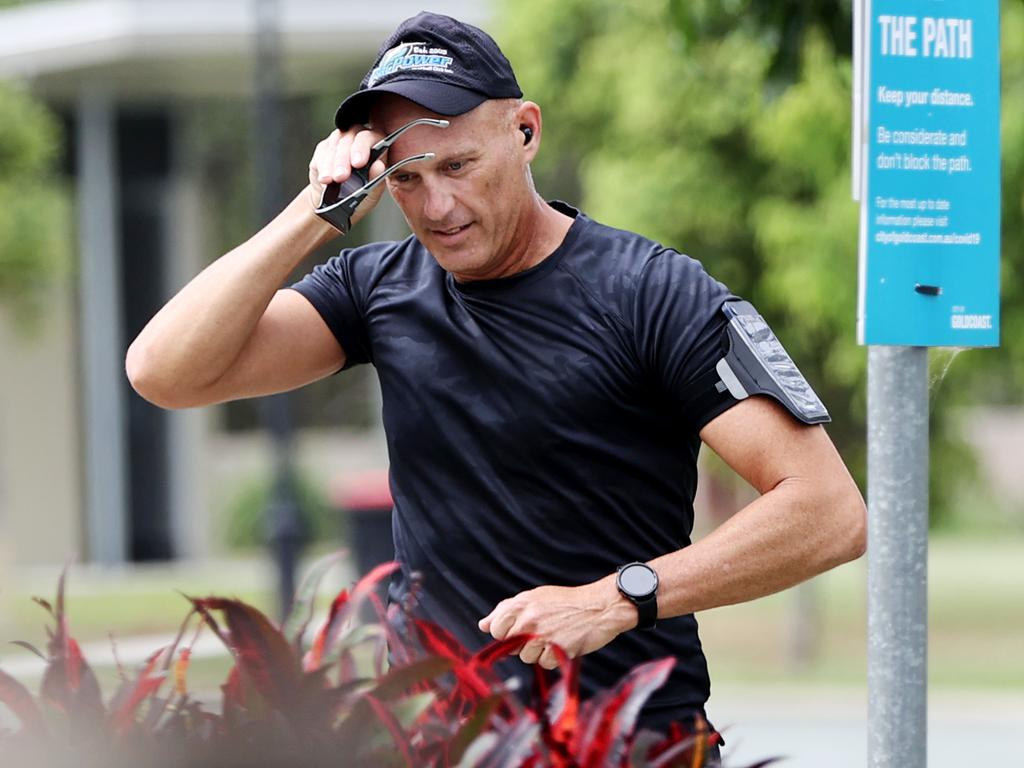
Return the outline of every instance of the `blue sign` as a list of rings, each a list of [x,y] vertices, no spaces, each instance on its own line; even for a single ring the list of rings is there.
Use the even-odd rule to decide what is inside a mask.
[[[858,336],[860,343],[885,345],[980,347],[999,345],[1000,163],[999,98],[999,0],[871,0],[864,35],[869,52],[864,101],[867,112],[866,186],[861,195],[861,216]]]

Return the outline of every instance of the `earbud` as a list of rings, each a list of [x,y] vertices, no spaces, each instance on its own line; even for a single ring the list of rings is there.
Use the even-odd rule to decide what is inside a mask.
[[[533,137],[533,131],[529,126],[521,125],[519,129],[524,135],[524,145],[529,144]]]

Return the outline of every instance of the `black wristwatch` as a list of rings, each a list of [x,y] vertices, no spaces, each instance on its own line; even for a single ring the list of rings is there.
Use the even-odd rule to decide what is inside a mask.
[[[634,562],[618,567],[616,583],[619,592],[636,606],[639,618],[637,628],[648,630],[655,627],[658,612],[656,596],[659,580],[658,576],[654,569],[642,562]]]

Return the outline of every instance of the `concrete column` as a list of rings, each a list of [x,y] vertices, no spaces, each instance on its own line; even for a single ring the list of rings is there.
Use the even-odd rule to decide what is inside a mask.
[[[128,505],[127,501],[124,348],[122,330],[118,220],[118,191],[116,145],[116,105],[107,93],[91,89],[85,90],[78,105],[77,150],[79,249],[80,333],[87,555],[90,560],[108,564],[123,562],[128,555],[127,540]]]
[[[203,458],[212,408],[196,408],[168,412],[169,510],[175,558],[197,559],[209,554],[212,526],[209,512],[208,485]],[[163,298],[166,302],[206,266],[203,239],[205,202],[196,169],[189,166],[181,143],[189,128],[187,116],[179,110],[172,113],[172,159],[167,198],[168,225],[165,229],[167,239],[163,275]]]

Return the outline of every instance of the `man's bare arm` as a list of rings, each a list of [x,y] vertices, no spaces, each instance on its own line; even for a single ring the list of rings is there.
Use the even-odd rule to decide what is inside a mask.
[[[309,166],[310,183],[274,220],[249,239],[203,270],[159,311],[129,347],[125,369],[134,388],[149,401],[166,408],[189,407],[289,390],[332,373],[344,364],[344,352],[316,310],[297,292],[278,289],[300,262],[318,247],[339,234],[313,211],[325,183],[347,179],[352,166],[364,166],[372,144],[381,137],[377,132],[357,129],[344,133],[336,131],[318,145]],[[379,190],[359,208],[353,222],[366,215],[379,198]],[[379,160],[372,171],[379,173],[384,167]]]
[[[298,293],[277,290],[305,256],[336,233],[324,222],[315,221],[304,191],[264,229],[210,265],[179,292],[151,320],[129,348],[125,367],[133,387],[145,398],[163,407],[180,408],[288,389],[327,374],[344,362],[343,352],[315,310]]]
[[[701,439],[762,495],[696,544],[652,561],[661,581],[658,598],[660,616],[674,616],[749,600],[785,589],[863,554],[866,544],[866,509],[859,491],[823,427],[799,424],[780,405],[767,397],[754,397],[741,402],[712,421],[701,431]]]
[[[765,397],[754,397],[739,403],[713,420],[701,431],[701,438],[762,495],[714,531],[692,545],[649,561],[659,575],[658,616],[666,618],[750,600],[784,589],[864,553],[866,538],[866,511],[860,493],[823,428],[800,424],[775,402]],[[518,653],[522,661],[552,668],[558,663],[551,645],[558,644],[571,656],[590,654],[637,624],[637,609],[617,592],[614,573],[601,579],[579,587],[543,586],[522,592],[500,603],[478,623],[480,629],[498,639],[521,633],[535,635]]]

